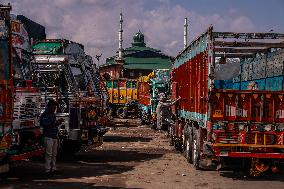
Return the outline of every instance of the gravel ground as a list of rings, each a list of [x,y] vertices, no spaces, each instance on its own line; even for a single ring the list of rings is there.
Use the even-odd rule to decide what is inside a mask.
[[[41,189],[51,189],[62,188],[71,189],[104,188],[108,189],[125,188],[161,188],[165,189],[192,188],[213,188],[218,189],[222,188],[227,189],[240,188],[244,189],[249,188],[280,188],[284,188],[284,174],[272,175],[267,175],[260,178],[253,179],[248,177],[241,171],[236,170],[218,171],[196,171],[191,164],[188,164],[183,156],[168,145],[168,141],[165,133],[151,130],[146,126],[142,126],[138,120],[116,120],[111,125],[111,129],[105,137],[104,144],[100,147],[95,149],[91,148],[84,152],[71,156],[60,157],[58,161],[58,166],[62,174],[49,177],[43,174],[44,169],[42,160],[37,160],[22,162],[12,166],[11,171],[6,178],[0,180],[0,188],[13,189],[24,189],[28,188]]]

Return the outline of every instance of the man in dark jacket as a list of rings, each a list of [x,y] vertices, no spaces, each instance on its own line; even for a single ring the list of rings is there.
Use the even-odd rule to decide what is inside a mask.
[[[46,150],[45,157],[45,172],[48,173],[55,172],[57,171],[56,164],[56,159],[58,148],[58,130],[59,132],[58,126],[65,120],[62,120],[64,119],[56,120],[55,110],[56,111],[57,106],[57,102],[53,100],[50,100],[47,105],[47,106],[46,110],[42,114],[40,118],[40,124],[42,128],[43,126],[43,131],[45,146]]]
[[[173,105],[181,99],[181,97],[173,101],[171,100],[167,100],[166,95],[164,93],[160,93],[159,95],[159,99],[158,104],[156,108],[157,120],[157,129],[159,130],[164,129],[163,126],[166,122],[167,123],[166,119],[170,119],[172,114],[171,107]]]

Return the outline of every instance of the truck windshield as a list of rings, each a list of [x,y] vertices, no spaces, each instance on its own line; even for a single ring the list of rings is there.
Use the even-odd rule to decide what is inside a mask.
[[[83,74],[80,68],[79,67],[71,66],[71,70],[73,74],[76,81],[77,81],[79,89],[82,91],[86,90],[85,89],[84,75]]]

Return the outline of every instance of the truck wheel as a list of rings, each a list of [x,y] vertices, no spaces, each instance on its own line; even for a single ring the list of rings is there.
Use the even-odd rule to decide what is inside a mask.
[[[127,109],[125,107],[121,107],[117,109],[116,113],[119,118],[123,119],[127,118]]]
[[[200,169],[199,165],[200,155],[200,134],[198,129],[193,128],[193,134],[192,151],[192,158],[193,164],[196,170],[199,170]]]
[[[169,145],[172,146],[174,145],[174,139],[173,132],[173,128],[172,124],[169,128]]]
[[[189,163],[192,163],[192,128],[190,127],[188,127],[186,133],[185,138],[184,151],[184,155],[185,157]]]

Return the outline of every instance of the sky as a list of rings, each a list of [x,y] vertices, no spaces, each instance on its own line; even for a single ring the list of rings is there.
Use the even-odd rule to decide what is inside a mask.
[[[21,14],[45,26],[48,38],[63,38],[83,44],[87,53],[93,57],[99,54],[103,54],[100,64],[104,63],[106,57],[115,55],[118,48],[118,39],[119,15],[121,8],[123,13],[123,48],[131,47],[132,37],[140,29],[145,36],[145,41],[148,46],[159,49],[164,53],[175,57],[183,49],[183,28],[184,18],[188,16],[189,22],[189,42],[196,37],[212,24],[215,31],[254,32],[267,32],[271,30],[284,33],[284,0],[8,0],[0,0],[0,4],[10,2],[13,8],[13,14]]]

